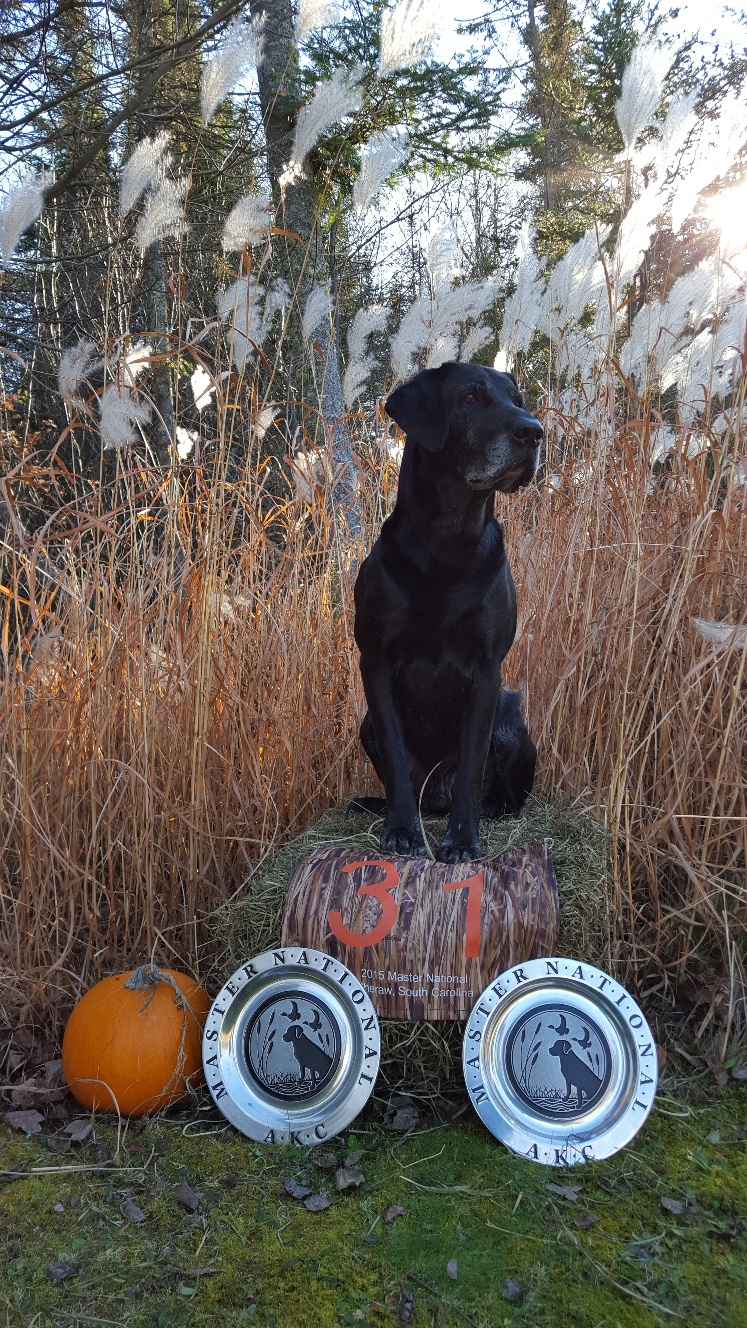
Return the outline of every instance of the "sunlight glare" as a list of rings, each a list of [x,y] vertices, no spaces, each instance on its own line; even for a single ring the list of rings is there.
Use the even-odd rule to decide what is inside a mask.
[[[733,253],[742,248],[747,242],[747,180],[738,185],[722,191],[707,202],[705,211],[712,225],[720,231],[722,249],[729,253]]]

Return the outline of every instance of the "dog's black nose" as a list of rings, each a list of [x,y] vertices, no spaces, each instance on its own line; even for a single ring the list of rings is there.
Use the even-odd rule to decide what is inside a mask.
[[[533,421],[518,425],[513,430],[516,441],[526,446],[535,448],[539,447],[544,435],[543,427],[537,421]]]

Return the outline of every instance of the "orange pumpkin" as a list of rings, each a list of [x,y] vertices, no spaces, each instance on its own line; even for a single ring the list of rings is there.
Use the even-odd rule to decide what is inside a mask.
[[[146,964],[137,970],[102,979],[81,998],[68,1020],[63,1040],[62,1061],[66,1080],[77,1101],[87,1110],[96,1109],[135,1117],[155,1111],[181,1098],[202,1073],[201,1031],[211,1003],[207,993],[194,979],[183,973]]]

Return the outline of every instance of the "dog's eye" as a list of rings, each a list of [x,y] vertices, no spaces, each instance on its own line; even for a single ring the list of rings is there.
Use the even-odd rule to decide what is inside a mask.
[[[463,404],[470,404],[475,402],[477,398],[475,392],[469,392],[463,396],[462,401]]]

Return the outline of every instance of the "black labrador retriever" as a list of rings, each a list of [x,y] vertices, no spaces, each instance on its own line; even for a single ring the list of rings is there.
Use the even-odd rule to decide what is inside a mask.
[[[480,858],[479,815],[496,816],[519,811],[533,785],[536,751],[520,714],[520,693],[502,691],[500,669],[516,631],[516,600],[501,527],[494,517],[494,491],[511,493],[530,482],[536,471],[542,426],[527,409],[513,376],[474,364],[450,363],[421,372],[392,393],[384,407],[407,436],[395,506],[357,576],[355,634],[368,710],[360,730],[361,741],[386,791],[381,851],[414,856],[425,854],[417,802],[430,814],[450,814],[446,833],[437,855],[444,863]],[[383,810],[382,800],[360,799],[357,804]]]

